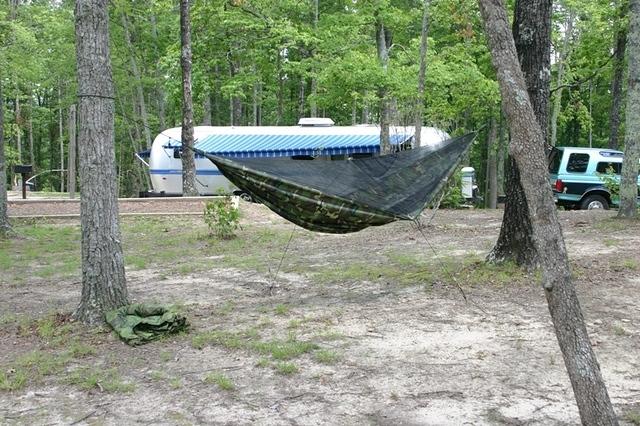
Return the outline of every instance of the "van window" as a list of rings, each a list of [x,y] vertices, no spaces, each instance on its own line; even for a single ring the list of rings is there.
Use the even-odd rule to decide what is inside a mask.
[[[607,173],[609,168],[612,168],[615,174],[619,174],[621,173],[622,163],[602,162],[598,162],[600,163],[597,163],[596,171],[599,173],[605,174]]]
[[[549,169],[549,173],[556,174],[558,173],[561,161],[562,155],[562,151],[554,147],[551,151],[548,156]]]
[[[567,172],[571,172],[582,173],[586,172],[589,162],[589,158],[590,158],[589,154],[579,153],[574,153],[569,156],[567,167]]]

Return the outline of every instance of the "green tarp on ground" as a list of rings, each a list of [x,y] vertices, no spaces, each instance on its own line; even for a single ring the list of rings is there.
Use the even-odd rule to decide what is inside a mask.
[[[157,305],[131,304],[109,312],[105,315],[107,323],[114,329],[123,341],[132,346],[143,344],[155,340],[173,333],[176,333],[187,329],[188,325],[186,317],[178,313],[169,306]]]
[[[309,230],[332,233],[346,233],[359,231],[369,226],[383,225],[398,220],[414,220],[430,202],[453,172],[473,141],[475,134],[470,134],[445,141],[435,146],[428,146],[377,157],[338,161],[328,161],[319,159],[308,161],[289,158],[228,158],[212,155],[194,148],[194,151],[209,158],[232,183],[284,218]]]

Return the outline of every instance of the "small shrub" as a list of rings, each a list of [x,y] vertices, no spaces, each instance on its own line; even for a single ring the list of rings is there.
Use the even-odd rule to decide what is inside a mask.
[[[620,177],[615,172],[614,168],[609,166],[604,174],[598,173],[599,178],[601,179],[604,185],[611,194],[611,200],[617,203],[620,197]]]
[[[209,228],[211,235],[215,235],[217,238],[226,240],[235,238],[235,232],[239,227],[239,214],[238,209],[234,206],[230,196],[225,196],[220,200],[206,202],[204,213],[204,218],[205,222]]]

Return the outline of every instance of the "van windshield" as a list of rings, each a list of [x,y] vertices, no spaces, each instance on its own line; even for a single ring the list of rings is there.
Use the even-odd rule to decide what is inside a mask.
[[[549,173],[556,174],[558,173],[561,161],[562,155],[562,150],[559,149],[554,147],[548,155]]]

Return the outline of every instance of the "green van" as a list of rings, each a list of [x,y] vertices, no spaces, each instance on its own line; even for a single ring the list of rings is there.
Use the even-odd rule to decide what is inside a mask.
[[[605,187],[602,177],[611,168],[619,179],[623,158],[623,152],[608,149],[569,147],[557,147],[552,149],[549,158],[549,169],[551,185],[558,205],[571,209],[608,209],[613,205],[617,205],[618,200],[612,198],[610,191]]]

